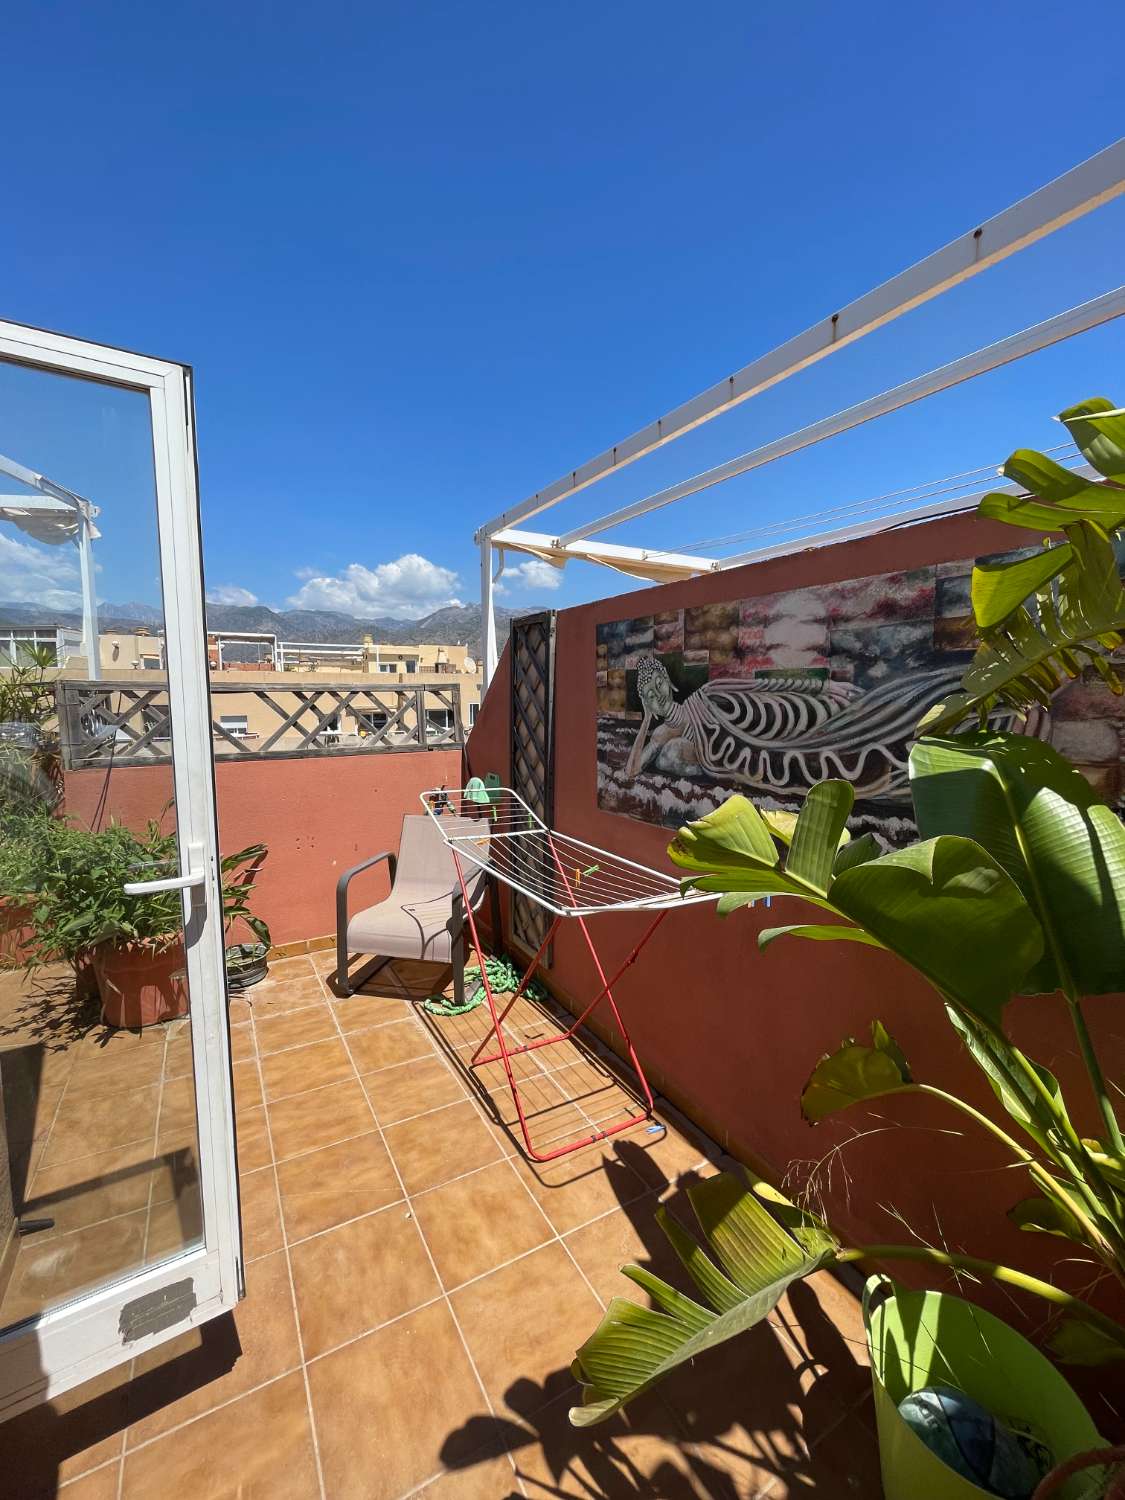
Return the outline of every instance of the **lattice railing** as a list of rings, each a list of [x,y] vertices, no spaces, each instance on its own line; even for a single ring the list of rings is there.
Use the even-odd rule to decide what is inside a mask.
[[[511,764],[512,788],[548,827],[553,823],[552,728],[553,704],[554,613],[549,611],[512,620],[510,643],[512,695],[512,717]],[[510,936],[520,947],[535,953],[548,932],[549,916],[543,907],[514,889],[511,895]]]
[[[217,759],[243,759],[372,753],[460,746],[463,742],[461,683],[435,683],[393,686],[349,682],[325,684],[261,685],[243,680],[236,683],[211,682],[213,742]],[[67,770],[126,762],[152,764],[171,760],[171,733],[166,685],[119,681],[60,681],[57,685],[63,761]]]

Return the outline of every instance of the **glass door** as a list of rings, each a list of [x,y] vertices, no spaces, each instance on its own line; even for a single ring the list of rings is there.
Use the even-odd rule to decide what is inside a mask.
[[[190,374],[185,367],[0,322],[0,1421],[235,1305],[242,1288],[221,888],[217,846]]]

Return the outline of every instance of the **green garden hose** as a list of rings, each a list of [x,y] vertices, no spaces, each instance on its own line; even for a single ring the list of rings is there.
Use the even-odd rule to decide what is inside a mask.
[[[448,996],[431,996],[423,1002],[423,1008],[432,1014],[440,1016],[454,1016],[464,1014],[476,1008],[485,998],[484,985],[480,978],[480,965],[475,963],[465,968],[465,999],[459,1006]],[[518,988],[523,973],[507,955],[487,955],[484,960],[489,987],[494,995],[512,994]],[[542,1001],[547,999],[547,991],[534,977],[524,989],[524,994],[533,1000]]]

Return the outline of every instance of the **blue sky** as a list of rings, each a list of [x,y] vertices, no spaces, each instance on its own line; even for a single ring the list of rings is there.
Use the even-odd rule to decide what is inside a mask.
[[[196,367],[207,584],[212,593],[412,615],[476,593],[475,525],[1109,143],[1122,129],[1119,59],[1092,28],[1043,3],[768,7],[743,4],[382,4],[22,6],[5,18],[5,131],[0,150],[8,209],[0,253],[3,316],[187,361]],[[1049,414],[1089,393],[1125,398],[1125,325],[1117,324],[606,536],[670,548],[936,478],[1059,439]],[[1125,206],[1121,201],[570,502],[542,524],[562,530],[1105,290],[1122,278]],[[108,599],[152,597],[152,563],[106,497],[99,591]],[[626,588],[613,574],[572,566],[563,577],[509,575],[505,603],[572,603]],[[26,560],[0,552],[0,599],[29,586]],[[63,449],[22,459],[48,469]]]

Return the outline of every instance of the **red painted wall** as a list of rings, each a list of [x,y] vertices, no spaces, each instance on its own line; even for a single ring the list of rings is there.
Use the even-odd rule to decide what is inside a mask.
[[[461,752],[451,749],[379,754],[221,762],[216,765],[219,841],[224,854],[263,840],[270,849],[258,881],[255,909],[269,923],[275,945],[331,934],[335,928],[334,884],[342,871],[365,857],[389,848],[397,852],[403,814],[420,812],[419,793],[435,785],[458,783]],[[102,826],[111,818],[138,829],[150,818],[159,818],[171,795],[171,768],[115,766],[111,771],[87,770],[65,774],[66,812],[91,827]],[[358,877],[353,891],[357,900],[368,905],[386,893],[385,866]]]
[[[991,1091],[963,1053],[932,991],[891,956],[856,946],[781,942],[759,955],[756,930],[788,920],[776,906],[740,912],[723,921],[709,908],[673,912],[616,992],[651,1080],[741,1158],[761,1162],[778,1178],[794,1163],[818,1160],[859,1131],[872,1132],[846,1146],[835,1159],[827,1205],[835,1226],[855,1243],[900,1242],[907,1231],[877,1205],[893,1204],[926,1242],[1008,1260],[1029,1271],[1046,1270],[1074,1248],[1044,1235],[1020,1233],[1006,1221],[1003,1210],[1031,1191],[997,1147],[959,1115],[916,1098],[899,1099],[810,1128],[801,1118],[798,1099],[815,1061],[850,1035],[864,1039],[875,1016],[889,1026],[919,1078],[950,1089],[994,1114]],[[1008,529],[967,518],[948,519],[561,611],[557,619],[555,707],[555,822],[563,832],[665,870],[669,831],[596,808],[595,626],[604,621],[848,579],[1004,550],[1012,545]],[[1059,1074],[1080,1128],[1096,1134],[1097,1120],[1061,1001],[1041,997],[1014,1001],[1008,1015],[1019,1045]],[[505,656],[465,751],[470,773],[509,772],[510,677]],[[578,933],[564,922],[547,978],[565,1001],[591,994],[589,964]],[[1110,1077],[1125,1082],[1125,1029],[1119,997],[1089,1000],[1088,1015]],[[614,914],[593,921],[608,972],[640,934],[646,919]],[[1060,1272],[1064,1285],[1089,1281],[1087,1267]],[[883,1130],[895,1120],[907,1128]]]

